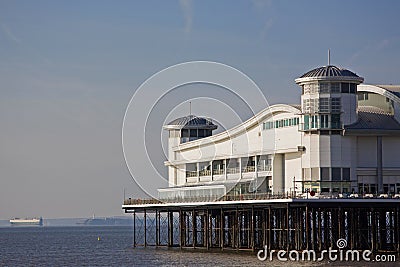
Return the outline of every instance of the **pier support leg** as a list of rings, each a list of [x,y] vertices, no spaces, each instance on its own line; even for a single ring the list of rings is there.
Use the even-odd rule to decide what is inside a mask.
[[[136,247],[136,213],[137,212],[133,211],[133,247]]]

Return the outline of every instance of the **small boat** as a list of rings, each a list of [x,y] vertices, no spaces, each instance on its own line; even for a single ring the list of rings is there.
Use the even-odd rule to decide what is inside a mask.
[[[29,226],[34,225],[41,226],[43,225],[43,221],[42,217],[38,218],[23,218],[25,219],[19,218],[14,218],[9,221],[11,225],[24,225]]]

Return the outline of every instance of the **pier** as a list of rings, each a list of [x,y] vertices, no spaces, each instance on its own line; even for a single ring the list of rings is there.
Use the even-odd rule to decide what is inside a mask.
[[[300,199],[292,198],[270,199],[255,199],[237,199],[206,202],[188,202],[162,203],[156,200],[140,200],[126,199],[122,207],[126,213],[132,213],[134,222],[134,235],[133,246],[178,247],[182,248],[256,251],[260,249],[277,250],[313,250],[317,252],[330,248],[335,248],[337,240],[344,239],[348,242],[346,249],[359,250],[370,250],[375,253],[400,253],[400,199]]]

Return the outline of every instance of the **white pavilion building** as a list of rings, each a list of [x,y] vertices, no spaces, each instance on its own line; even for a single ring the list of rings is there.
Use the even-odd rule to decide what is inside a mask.
[[[363,78],[348,70],[329,65],[311,70],[295,80],[302,90],[300,105],[278,104],[270,106],[243,123],[227,131],[215,135],[211,132],[218,127],[210,119],[191,115],[177,119],[165,125],[164,129],[169,131],[168,160],[164,163],[168,168],[170,186],[159,190],[160,199],[168,200],[201,197],[211,199],[226,195],[264,194],[279,195],[297,194],[312,191],[322,194],[337,194],[347,192],[355,192],[362,194],[400,193],[400,86],[388,85],[363,85]]]

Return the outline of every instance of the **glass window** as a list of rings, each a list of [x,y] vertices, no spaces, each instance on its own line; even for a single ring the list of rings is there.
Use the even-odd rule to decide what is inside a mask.
[[[329,128],[329,115],[321,115],[320,127],[323,128]]]
[[[318,181],[319,179],[319,168],[311,168],[311,177],[312,181]]]
[[[197,137],[197,129],[190,129],[190,137]]]
[[[311,178],[311,169],[309,168],[304,168],[302,169],[303,175],[303,179],[308,180]]]
[[[331,178],[332,176],[332,181],[340,181],[341,179],[341,168],[332,168],[331,171],[332,169]]]
[[[331,83],[331,93],[339,93],[340,91],[340,83]]]
[[[182,129],[181,133],[181,137],[189,137],[189,130],[187,129]]]
[[[327,83],[320,83],[319,86],[319,93],[323,94],[324,93],[329,93],[329,84]]]
[[[334,129],[340,129],[341,125],[340,120],[340,114],[332,114],[331,117],[331,128]]]
[[[320,98],[319,101],[319,112],[328,112],[330,111],[329,106],[329,98]]]
[[[349,83],[341,83],[341,92],[344,93],[349,93],[350,87],[349,88]]]
[[[350,168],[342,168],[342,179],[348,181],[350,181]]]
[[[311,117],[311,128],[318,128],[318,115],[314,115],[312,116]]]
[[[310,129],[309,128],[309,118],[310,116],[309,115],[305,115],[304,118],[304,130]]]
[[[341,112],[341,99],[339,98],[331,98],[331,111],[334,112]]]
[[[321,180],[325,181],[329,181],[330,179],[330,168],[328,167],[321,167],[320,169],[321,175],[320,173]]]
[[[198,137],[205,137],[205,130],[203,129],[198,129]],[[265,122],[264,125],[265,127]]]
[[[352,83],[350,85],[350,92],[351,94],[355,94],[356,92],[356,84]]]

